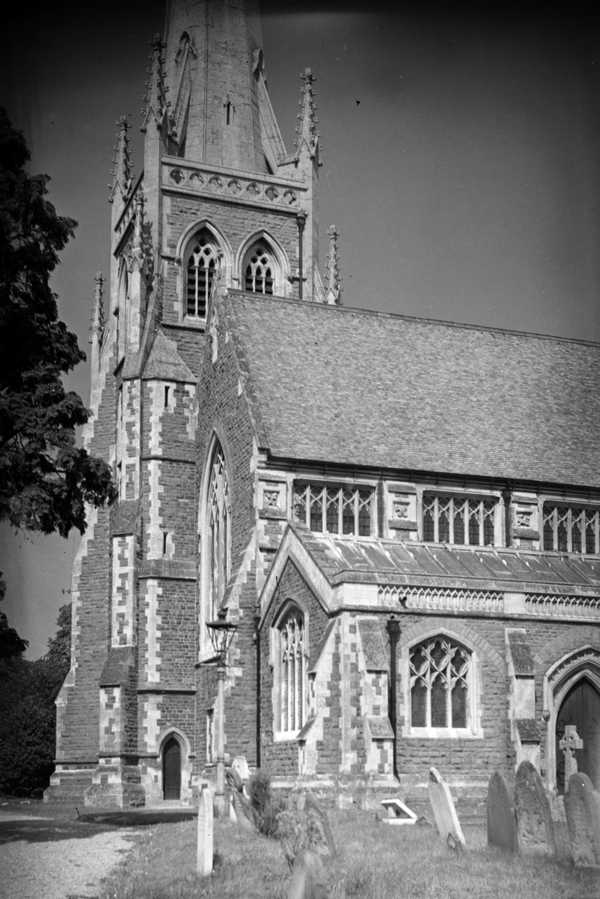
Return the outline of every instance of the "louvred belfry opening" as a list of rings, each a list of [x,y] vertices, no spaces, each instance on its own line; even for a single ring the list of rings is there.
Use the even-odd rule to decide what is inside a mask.
[[[256,244],[248,255],[245,270],[245,289],[249,292],[269,295],[273,295],[274,291],[274,262],[272,253],[263,242]]]
[[[186,315],[196,318],[205,318],[215,282],[218,264],[218,249],[212,236],[207,229],[202,229],[192,242],[186,269]]]

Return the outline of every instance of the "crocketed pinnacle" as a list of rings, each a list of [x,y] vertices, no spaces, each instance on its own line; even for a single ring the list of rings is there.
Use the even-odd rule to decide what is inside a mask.
[[[329,248],[327,264],[327,303],[333,305],[341,303],[342,282],[339,263],[338,240],[338,232],[335,225],[331,225],[328,230],[329,238]]]
[[[95,336],[100,344],[102,341],[105,329],[105,316],[103,290],[103,285],[104,281],[102,272],[97,272],[95,276],[94,297],[92,315],[90,344]]]
[[[143,113],[142,132],[146,131],[149,121],[153,119],[158,128],[162,125],[168,112],[167,89],[165,78],[164,45],[159,34],[152,39],[149,73],[149,78],[146,85],[147,89]]]
[[[318,119],[316,115],[316,107],[315,94],[313,86],[316,79],[309,67],[300,76],[302,81],[301,94],[299,103],[300,111],[297,117],[298,121],[296,132],[296,155],[300,154],[304,145],[308,150],[311,159],[317,155],[319,138],[318,127]]]
[[[113,163],[113,177],[110,194],[110,202],[114,199],[115,193],[119,191],[123,199],[126,199],[132,188],[131,167],[128,130],[130,125],[126,116],[122,116],[117,123],[117,134],[114,152]]]

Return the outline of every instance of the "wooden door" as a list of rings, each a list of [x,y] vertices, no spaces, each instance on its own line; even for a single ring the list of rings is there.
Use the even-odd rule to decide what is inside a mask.
[[[165,742],[163,749],[163,796],[165,800],[173,800],[180,799],[181,785],[181,755],[180,744],[176,738],[172,737]]]
[[[564,793],[566,785],[564,781],[564,756],[558,744],[564,733],[565,724],[576,724],[578,734],[584,743],[582,749],[576,751],[578,770],[587,774],[597,790],[600,789],[600,694],[591,682],[584,678],[573,686],[563,701],[557,718],[556,735],[557,787],[559,793]]]

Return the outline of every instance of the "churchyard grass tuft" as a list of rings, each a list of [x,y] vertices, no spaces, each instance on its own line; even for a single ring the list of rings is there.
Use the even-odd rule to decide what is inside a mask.
[[[467,849],[454,853],[430,826],[391,827],[378,820],[373,812],[330,810],[329,816],[338,851],[337,858],[325,862],[328,878],[328,894],[336,899],[462,899],[465,895],[481,899],[501,899],[513,895],[529,899],[596,899],[600,892],[600,872],[592,869],[575,869],[546,858],[514,856],[486,846],[485,824],[464,826]],[[247,832],[228,821],[215,821],[215,867],[212,876],[201,879],[195,875],[196,821],[192,820],[176,823],[162,823],[145,829],[137,838],[131,854],[104,885],[100,899],[257,899],[285,899],[291,874],[279,842],[256,833]]]

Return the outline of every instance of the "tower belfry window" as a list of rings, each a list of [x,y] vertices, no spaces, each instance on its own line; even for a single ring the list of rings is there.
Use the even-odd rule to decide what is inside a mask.
[[[219,257],[217,246],[213,237],[207,229],[202,229],[192,241],[187,263],[186,276],[186,315],[198,318],[206,318],[208,304],[214,287]]]
[[[275,267],[273,255],[267,245],[262,241],[253,246],[247,256],[244,280],[246,292],[259,293],[269,295],[273,295],[274,291],[274,275]]]

